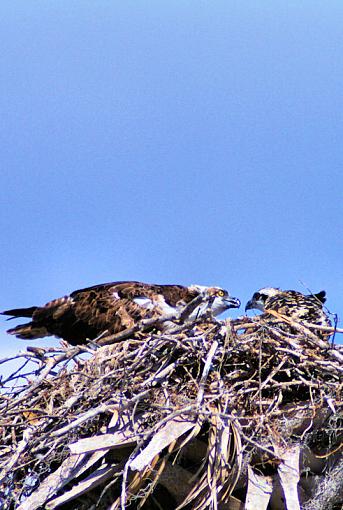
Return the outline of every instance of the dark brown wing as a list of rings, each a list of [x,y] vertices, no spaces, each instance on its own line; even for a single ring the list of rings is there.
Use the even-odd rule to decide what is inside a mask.
[[[97,285],[75,291],[70,296],[73,298],[84,292],[93,291],[97,293],[102,292],[107,290],[111,293],[117,293],[120,298],[125,298],[131,300],[137,297],[144,297],[151,298],[158,294],[162,294],[164,297],[168,305],[175,306],[181,301],[188,303],[198,295],[198,293],[195,289],[191,290],[185,286],[169,284],[151,284],[135,281],[120,281]]]
[[[136,298],[147,298],[153,300],[159,295],[162,296],[169,306],[174,307],[181,301],[187,303],[195,297],[194,292],[190,292],[187,287],[172,285],[159,285],[134,282],[116,282],[94,286],[94,287],[73,292],[70,297],[73,302],[73,312],[77,320],[75,323],[74,329],[77,324],[81,325],[85,324],[96,332],[87,338],[93,338],[105,330],[112,334],[133,326],[138,321],[146,318],[159,317],[163,311],[157,306],[153,309],[143,307],[139,304],[133,301]]]
[[[142,295],[138,290],[132,290],[136,287],[135,282],[118,282],[120,283],[98,285],[89,289],[73,292],[70,297],[73,302],[73,311],[79,324],[85,324],[96,333],[88,338],[93,338],[102,332],[106,330],[111,334],[116,333],[132,326],[138,321],[148,316],[152,316],[151,311],[143,308],[131,299]]]
[[[167,303],[171,306],[175,306],[181,302],[186,304],[193,300],[193,299],[199,295],[199,293],[197,290],[182,286],[178,285],[162,285],[158,286],[161,290],[160,291],[164,296]]]
[[[122,281],[97,285],[75,291],[67,296],[48,302],[45,306],[33,308],[32,322],[18,326],[8,331],[20,338],[29,339],[52,335],[62,338],[75,345],[84,343],[88,339],[93,339],[106,330],[110,335],[131,327],[139,320],[161,315],[162,310],[158,305],[158,298],[164,299],[169,306],[175,307],[178,302],[187,303],[197,295],[197,291],[189,291],[187,287],[175,285],[155,285],[132,281],[127,283]],[[142,306],[132,300],[139,297],[151,299],[151,306],[147,307]],[[20,315],[20,309],[16,315]]]

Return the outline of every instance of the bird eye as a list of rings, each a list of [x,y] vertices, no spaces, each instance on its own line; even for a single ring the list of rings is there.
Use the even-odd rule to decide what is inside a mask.
[[[219,290],[217,293],[217,294],[219,297],[223,297],[225,294],[226,293],[222,290]]]

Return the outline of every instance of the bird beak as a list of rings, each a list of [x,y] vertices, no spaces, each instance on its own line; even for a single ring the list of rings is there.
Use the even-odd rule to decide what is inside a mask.
[[[256,304],[254,300],[249,300],[246,305],[245,308],[245,312],[250,309],[254,309]]]
[[[230,308],[239,308],[241,305],[241,301],[237,298],[232,297],[229,297],[224,299],[224,300],[227,304],[227,307]]]
[[[264,306],[264,302],[261,300],[252,299],[248,301],[246,305],[245,310],[246,311],[250,309],[255,309],[264,312],[265,308]]]

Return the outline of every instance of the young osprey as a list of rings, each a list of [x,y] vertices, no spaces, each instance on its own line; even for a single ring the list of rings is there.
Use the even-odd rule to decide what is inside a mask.
[[[61,338],[73,345],[83,344],[88,339],[93,339],[106,330],[108,334],[114,334],[129,328],[142,319],[155,318],[177,314],[196,297],[200,296],[204,298],[191,313],[189,317],[194,319],[210,310],[214,317],[229,308],[236,308],[240,307],[240,301],[236,298],[231,297],[227,291],[217,287],[206,287],[194,285],[188,287],[179,285],[164,285],[150,284],[133,281],[121,281],[102,284],[72,292],[69,296],[65,296],[51,301],[43,306],[8,310],[1,313],[14,317],[29,317],[32,321],[8,330],[8,333],[23,339],[33,339],[53,335]]]
[[[323,305],[326,300],[326,292],[322,291],[316,294],[305,295],[297,291],[291,290],[284,291],[277,288],[270,288],[266,287],[261,289],[253,294],[252,299],[247,302],[245,310],[252,309],[257,309],[267,313],[269,311],[274,311],[299,323],[307,323],[322,326],[331,326],[331,322],[323,309]],[[329,336],[319,330],[312,331],[319,336]]]

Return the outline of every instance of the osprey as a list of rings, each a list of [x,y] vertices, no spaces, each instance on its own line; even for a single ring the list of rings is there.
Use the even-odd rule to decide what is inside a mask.
[[[188,317],[194,319],[209,311],[215,316],[230,308],[237,308],[241,305],[239,299],[230,296],[228,292],[218,287],[205,287],[197,285],[186,286],[149,284],[135,281],[121,281],[101,284],[72,292],[69,296],[65,296],[51,301],[43,306],[37,306],[8,310],[1,313],[12,318],[21,317],[32,318],[31,322],[16,326],[6,332],[23,339],[34,339],[52,335],[63,339],[73,345],[83,344],[88,339],[92,340],[105,331],[109,334],[114,334],[132,327],[139,321],[145,318],[158,318],[164,316],[174,316],[182,311],[184,307],[194,299],[201,295],[200,302]]]
[[[326,300],[326,292],[322,291],[316,294],[305,295],[297,291],[291,290],[284,291],[278,288],[271,288],[267,287],[261,289],[253,294],[252,299],[246,303],[245,312],[249,309],[257,309],[263,312],[274,311],[299,323],[307,323],[322,326],[331,326],[331,322],[323,309],[323,306]],[[326,336],[328,335],[319,330],[312,331],[319,336]]]

